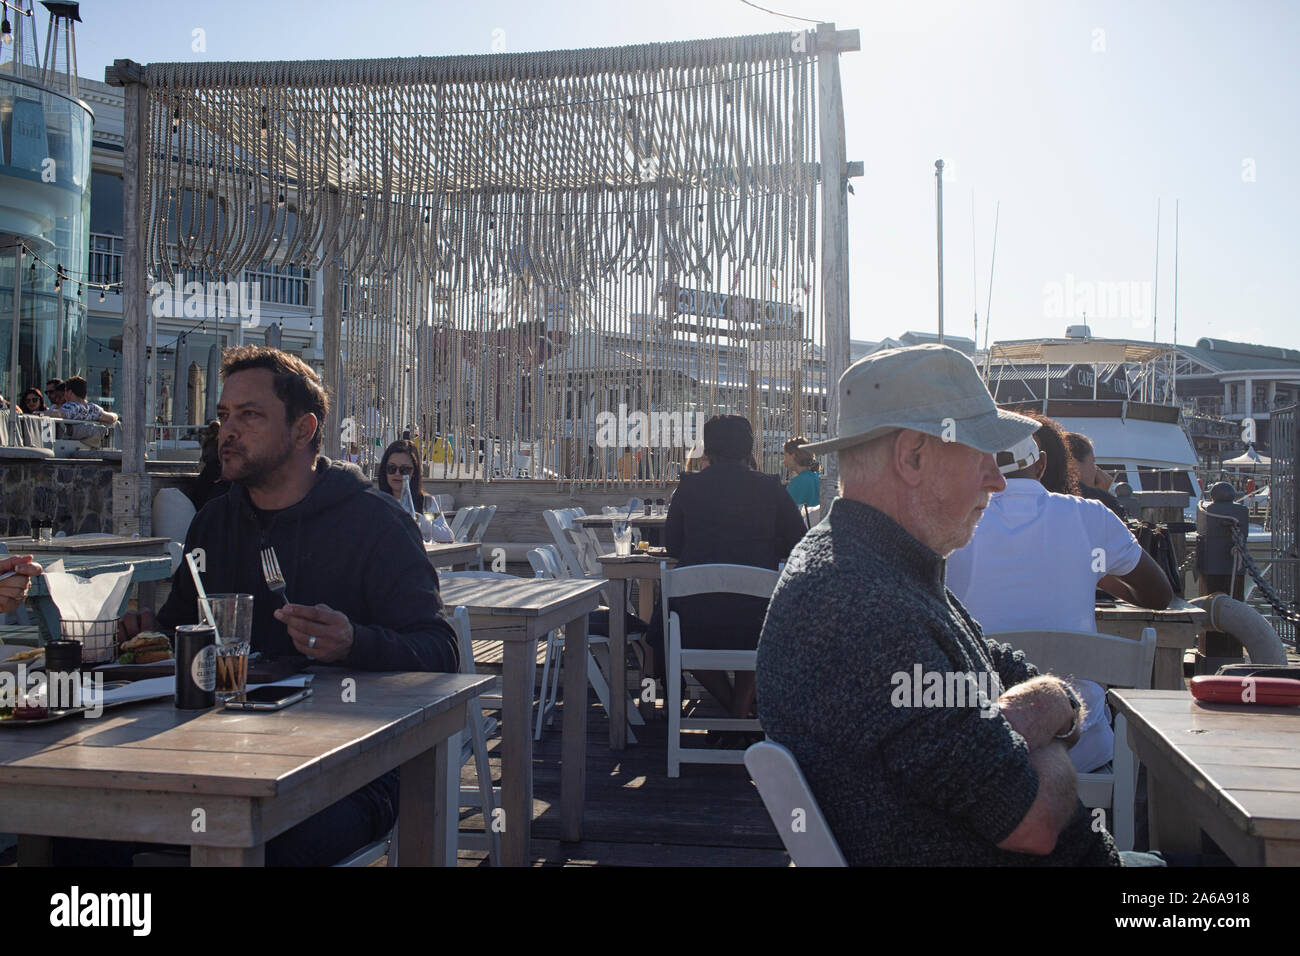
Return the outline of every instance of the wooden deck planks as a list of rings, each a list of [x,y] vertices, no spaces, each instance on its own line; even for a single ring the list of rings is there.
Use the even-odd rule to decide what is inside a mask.
[[[534,822],[530,858],[533,865],[700,866],[786,866],[789,860],[754,787],[743,767],[692,765],[685,767],[681,779],[669,780],[666,774],[666,721],[661,714],[636,730],[640,742],[619,753],[609,750],[607,721],[598,703],[593,703],[587,730],[587,784],[583,842],[561,843],[558,804],[560,788],[560,714],[537,745],[534,764]],[[463,849],[459,855],[460,866],[484,865],[486,853]],[[466,809],[460,825],[467,830],[482,829],[482,815]],[[499,783],[498,738],[489,740],[489,757],[495,782]],[[462,786],[477,784],[470,764],[462,773]]]

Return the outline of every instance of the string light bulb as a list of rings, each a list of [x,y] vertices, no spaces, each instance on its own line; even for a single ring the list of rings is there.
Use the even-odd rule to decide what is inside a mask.
[[[101,287],[98,299],[102,304],[105,300],[105,292]]]
[[[6,15],[1,23],[0,21],[0,39],[6,45],[12,44],[13,40],[12,33],[12,27]]]

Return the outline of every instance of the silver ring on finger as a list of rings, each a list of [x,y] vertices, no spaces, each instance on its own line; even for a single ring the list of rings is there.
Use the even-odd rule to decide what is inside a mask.
[[[308,642],[308,647],[315,648],[317,641],[317,636],[310,636]]]

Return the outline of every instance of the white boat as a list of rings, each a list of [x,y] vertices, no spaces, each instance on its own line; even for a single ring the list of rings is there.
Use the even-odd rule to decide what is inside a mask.
[[[1194,501],[1202,496],[1202,487],[1195,470],[1199,461],[1173,386],[1173,347],[1158,343],[1089,337],[1085,326],[1073,326],[1062,340],[1048,338],[994,343],[984,360],[987,385],[1000,406],[1013,410],[1035,410],[1056,420],[1067,430],[1085,435],[1093,443],[1097,465],[1136,491],[1183,491]]]

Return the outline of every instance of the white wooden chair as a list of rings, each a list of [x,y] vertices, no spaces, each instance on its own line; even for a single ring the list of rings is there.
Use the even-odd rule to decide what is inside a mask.
[[[575,577],[587,577],[587,571],[575,551],[573,542],[565,531],[572,528],[572,514],[566,509],[552,509],[543,512],[544,520],[552,536],[555,547],[570,574]]]
[[[472,527],[473,522],[476,518],[479,510],[479,506],[462,506],[456,513],[451,524],[451,531],[456,542],[463,542],[467,540],[466,534]]]
[[[805,867],[843,867],[847,864],[805,779],[792,753],[781,744],[768,740],[753,744],[744,752],[744,763],[757,788],[772,821],[794,865]]]
[[[492,866],[500,866],[500,836],[493,830],[494,812],[501,791],[501,787],[493,787],[485,740],[497,729],[498,722],[485,714],[484,710],[500,710],[500,696],[478,695],[469,706],[468,738],[462,730],[460,754],[454,769],[458,780],[460,768],[472,758],[475,762],[477,787],[456,787],[459,794],[458,807],[473,807],[481,809],[485,825],[484,839],[474,834],[459,834],[458,846],[485,846]],[[368,866],[387,854],[387,866],[397,866],[397,824],[383,839],[360,849],[334,866],[339,867],[357,867]],[[468,610],[457,606],[450,616],[450,622],[456,634],[461,665],[460,672],[464,674],[476,674],[473,660],[472,639]]]
[[[779,577],[778,571],[742,565],[720,564],[695,565],[669,570],[666,562],[661,562],[661,595],[663,619],[665,623],[667,709],[668,713],[668,777],[679,778],[681,763],[743,764],[745,751],[732,749],[693,749],[680,747],[682,730],[757,731],[762,727],[757,719],[737,718],[682,718],[681,675],[686,670],[717,671],[754,671],[756,666],[756,650],[682,648],[679,617],[668,608],[671,598],[721,593],[770,598]]]
[[[487,505],[479,507],[473,527],[467,528],[466,541],[478,543],[482,541],[486,530],[497,510],[497,505]]]
[[[1025,651],[1026,659],[1042,672],[1049,672],[1059,677],[1074,677],[1093,681],[1106,687],[1146,689],[1151,687],[1156,639],[1155,628],[1143,629],[1140,641],[1089,632],[1039,630],[1012,631],[985,635],[989,639]],[[1128,746],[1126,721],[1121,713],[1114,717],[1115,749],[1111,772],[1079,773],[1079,798],[1087,808],[1111,807],[1110,829],[1119,850],[1132,850],[1134,841],[1135,799],[1138,762]]]

